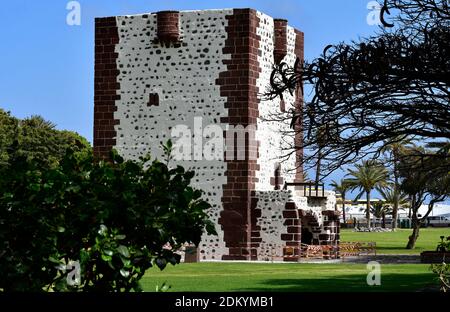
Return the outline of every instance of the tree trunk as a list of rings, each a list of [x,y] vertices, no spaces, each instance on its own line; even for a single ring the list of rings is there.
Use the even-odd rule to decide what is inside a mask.
[[[319,148],[318,155],[316,170],[315,183],[317,189],[320,182],[321,166],[321,159],[322,157],[320,149]]]
[[[345,224],[345,198],[342,198],[342,218],[344,221]]]
[[[438,197],[431,199],[429,204],[428,205],[428,210],[426,214],[422,217],[418,218],[417,214],[420,207],[420,203],[423,201],[412,201],[411,207],[413,207],[412,224],[413,231],[412,235],[409,236],[408,245],[407,243],[406,249],[413,249],[415,248],[415,244],[419,236],[419,232],[420,228],[422,222],[421,221],[426,219],[432,211],[435,204],[437,202],[441,201],[445,199],[445,196],[441,196],[443,197]]]
[[[398,212],[398,207],[400,195],[399,192],[398,171],[397,164],[398,158],[395,152],[394,153],[394,191],[396,195],[393,205],[392,216],[392,223],[391,227],[394,231],[395,230],[397,226]]]
[[[382,215],[382,228],[386,228],[385,216],[386,216],[385,212],[383,210]]]
[[[409,237],[408,243],[407,244],[406,249],[414,249],[415,247],[416,242],[419,236],[420,222],[416,216],[413,216],[412,224],[413,230],[412,234]]]
[[[397,226],[398,214],[398,201],[397,199],[394,203],[393,207],[392,216],[392,224],[391,226],[393,230],[395,230]]]
[[[342,205],[343,217],[343,221],[345,225],[346,222],[345,207],[345,195],[342,195]]]
[[[366,192],[366,200],[367,198],[366,205],[366,212],[367,226],[369,229],[371,228],[370,223],[370,191],[368,192]]]

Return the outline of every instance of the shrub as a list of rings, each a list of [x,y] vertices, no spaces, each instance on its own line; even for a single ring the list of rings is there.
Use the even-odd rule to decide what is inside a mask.
[[[443,252],[445,252],[450,251],[450,236],[446,238],[446,241],[444,241],[445,236],[440,236],[441,242],[439,242],[437,246],[436,251]]]
[[[169,263],[174,265],[180,262],[180,256],[174,252],[185,242],[198,244],[204,231],[210,234],[215,234],[214,226],[208,219],[206,211],[210,206],[202,197],[202,192],[189,186],[195,173],[180,166],[169,168],[169,154],[165,162],[145,158],[138,161],[126,161],[116,153],[112,153],[112,162],[95,161],[91,154],[73,152],[69,150],[58,166],[43,171],[27,157],[10,154],[8,165],[0,168],[0,289],[7,291],[140,291],[139,281],[147,269],[155,265],[162,270]],[[68,277],[71,272],[64,270],[73,261],[79,262],[81,282],[73,285]],[[165,148],[170,151],[171,143]],[[168,243],[172,248],[164,248]]]
[[[34,116],[21,120],[0,109],[0,166],[3,166],[9,162],[10,151],[14,151],[15,155],[25,157],[35,162],[40,168],[55,167],[64,156],[67,149],[70,148],[78,152],[90,153],[91,149],[90,144],[86,139],[74,132],[63,130],[57,130],[54,124],[46,120],[39,116]]]
[[[450,264],[446,264],[444,261],[442,264],[432,264],[430,268],[431,271],[436,274],[440,284],[440,290],[443,292],[448,292],[450,289]]]

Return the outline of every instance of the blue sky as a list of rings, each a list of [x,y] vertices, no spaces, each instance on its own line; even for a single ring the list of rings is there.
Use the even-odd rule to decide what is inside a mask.
[[[266,1],[202,1],[162,0],[158,1],[142,0],[113,1],[109,0],[79,0],[81,7],[81,26],[69,26],[66,22],[68,0],[38,1],[16,0],[3,1],[0,7],[0,35],[2,39],[0,65],[0,107],[21,118],[35,114],[40,115],[57,124],[58,128],[76,131],[92,141],[93,113],[94,17],[144,13],[168,9],[182,10],[197,9],[241,8],[246,7],[254,8],[274,17],[289,19],[289,24],[305,32],[305,56],[308,60],[319,55],[326,45],[373,34],[378,27],[368,25],[366,19],[370,11],[366,8],[370,0],[288,0]],[[331,177],[336,178],[343,174],[337,173]]]

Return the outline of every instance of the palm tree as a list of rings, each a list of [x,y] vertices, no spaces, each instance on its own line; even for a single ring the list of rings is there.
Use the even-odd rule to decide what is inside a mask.
[[[393,188],[396,195],[400,193],[399,171],[398,168],[400,160],[400,156],[408,144],[412,143],[411,139],[405,136],[401,137],[396,137],[391,140],[386,142],[382,150],[383,153],[389,153],[389,161],[393,163],[392,169],[392,173],[394,180]],[[398,215],[399,203],[396,197],[394,197],[392,209],[392,229],[396,229]]]
[[[50,121],[45,120],[44,118],[38,115],[34,115],[32,116],[27,118],[21,121],[21,125],[24,126],[29,126],[38,129],[42,129],[51,130],[55,129],[56,125]]]
[[[385,228],[386,226],[385,220],[386,214],[390,214],[392,212],[392,208],[388,205],[386,205],[383,201],[380,201],[372,203],[371,208],[371,213],[377,218],[381,218],[382,220],[382,228]]]
[[[392,228],[394,228],[394,213],[399,213],[397,211],[405,208],[409,206],[409,199],[408,195],[401,191],[395,184],[391,184],[386,188],[379,188],[378,190],[384,201],[384,205],[391,208],[392,215],[393,219]],[[395,218],[395,226],[397,222],[396,215]]]
[[[361,191],[356,197],[357,201],[365,192],[366,196],[366,211],[367,225],[370,229],[370,194],[373,189],[378,188],[382,188],[387,186],[388,172],[384,166],[377,162],[373,160],[366,160],[359,164],[356,165],[356,170],[349,169],[348,174],[351,177],[346,180],[351,190],[358,189]]]
[[[340,193],[342,198],[342,203],[343,219],[344,225],[346,222],[345,207],[346,193],[350,188],[350,187],[345,179],[342,179],[339,183],[333,180],[331,184],[330,184],[334,189],[335,191]]]

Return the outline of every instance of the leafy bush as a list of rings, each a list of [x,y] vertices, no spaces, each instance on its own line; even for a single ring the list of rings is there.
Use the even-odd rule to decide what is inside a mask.
[[[436,251],[445,252],[450,251],[450,236],[446,238],[446,241],[444,241],[445,236],[440,236],[441,242],[439,242],[437,246]]]
[[[185,170],[181,167],[169,168],[169,155],[166,162],[145,158],[138,162],[126,161],[113,152],[111,162],[95,161],[91,154],[69,151],[56,167],[44,170],[37,167],[37,163],[22,155],[10,151],[8,165],[0,167],[0,289],[7,291],[140,291],[139,281],[147,269],[155,265],[162,270],[169,263],[174,265],[180,262],[180,256],[174,252],[185,242],[198,244],[205,229],[210,234],[215,234],[214,226],[208,219],[206,211],[210,206],[202,197],[202,191],[193,189],[190,184],[195,172]],[[67,267],[73,261],[79,261],[81,283],[73,285],[68,277]]]
[[[450,264],[446,264],[444,261],[442,264],[432,264],[430,268],[430,269],[433,273],[437,274],[440,285],[440,290],[443,292],[448,292],[450,289]]]
[[[89,142],[84,138],[74,132],[63,130],[63,131],[55,129],[55,125],[39,116],[34,116],[21,120],[0,109],[0,166],[7,164],[9,160],[9,151],[14,150],[15,155],[21,155],[37,163],[40,168],[56,166],[60,160],[64,157],[65,153],[68,148],[74,149],[75,151],[89,153],[91,149]]]

